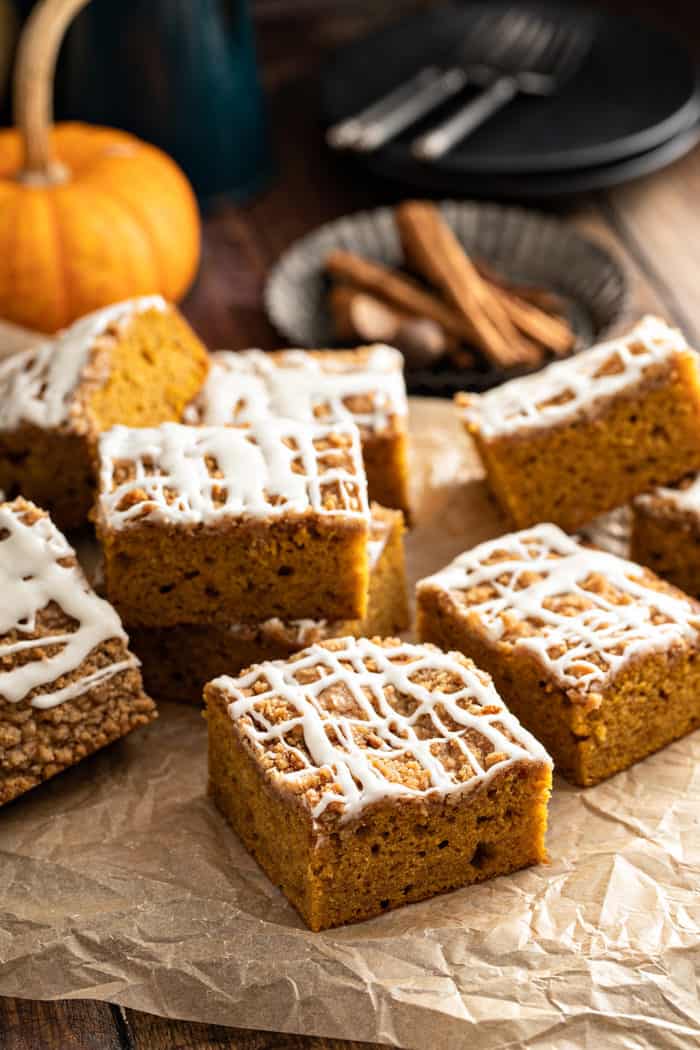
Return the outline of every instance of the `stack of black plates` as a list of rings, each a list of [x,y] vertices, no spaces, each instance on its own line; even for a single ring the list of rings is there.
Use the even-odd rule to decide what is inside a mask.
[[[444,158],[428,163],[412,157],[410,141],[454,108],[454,102],[421,121],[376,152],[358,155],[374,172],[429,191],[517,199],[542,199],[615,185],[662,168],[690,150],[700,139],[700,94],[696,64],[682,42],[635,17],[598,13],[592,47],[582,66],[557,95],[547,98],[519,97]],[[322,75],[322,100],[325,120],[329,125],[356,113],[435,59],[443,56],[449,43],[455,44],[484,7],[484,3],[450,3],[412,16],[336,53]],[[498,6],[513,8],[516,4],[497,1]]]

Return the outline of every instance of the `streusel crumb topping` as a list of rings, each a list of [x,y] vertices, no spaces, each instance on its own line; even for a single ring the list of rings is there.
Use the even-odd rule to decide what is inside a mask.
[[[300,420],[330,423],[352,420],[364,434],[378,433],[402,424],[407,412],[406,394],[402,371],[403,359],[397,350],[382,344],[345,351],[319,351],[287,350],[265,353],[259,350],[215,353],[209,379],[186,421],[205,424],[233,424],[246,422],[270,413]]]
[[[249,669],[236,678],[224,676],[211,683],[230,701],[228,712],[268,776],[281,788],[300,797],[315,819],[351,819],[372,803],[390,797],[424,797],[475,788],[515,761],[550,762],[546,753],[507,710],[488,675],[459,653],[447,654],[430,645],[416,645],[393,639],[358,639],[349,637],[316,643],[286,661],[265,662]]]
[[[590,413],[600,404],[612,397],[650,379],[655,370],[666,370],[676,354],[689,349],[681,333],[659,318],[647,316],[626,335],[591,348],[522,378],[512,380],[482,395],[461,394],[456,397],[462,419],[487,439],[567,422],[576,417]]]
[[[144,518],[182,524],[204,522],[238,516],[262,517],[309,512],[370,518],[357,429],[351,424],[322,425],[267,418],[245,427],[195,427],[166,423],[157,428],[132,429],[117,426],[100,437],[100,513],[110,526],[119,528]]]
[[[51,708],[77,696],[118,673],[138,666],[138,662],[125,648],[126,636],[115,610],[91,590],[76,560],[75,552],[44,512],[20,498],[11,503],[0,504],[0,698],[13,704],[28,699],[34,708]],[[111,640],[119,642],[121,657],[101,663],[95,651]],[[90,656],[93,663],[91,670],[82,670]]]
[[[636,505],[645,508],[662,512],[667,510],[700,517],[700,474],[691,473],[679,480],[676,484],[657,488],[651,492],[640,495],[635,500]]]
[[[545,524],[487,542],[458,557],[449,567],[419,583],[418,591],[438,591],[468,619],[470,625],[489,640],[507,647],[527,649],[536,655],[550,676],[575,698],[597,701],[601,690],[629,660],[649,652],[696,644],[700,641],[700,605],[647,570],[617,556],[585,546],[552,525]]]

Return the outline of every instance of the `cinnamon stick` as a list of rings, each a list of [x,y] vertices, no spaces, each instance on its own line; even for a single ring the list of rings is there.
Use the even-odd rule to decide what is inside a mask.
[[[575,342],[575,335],[569,323],[557,313],[556,307],[560,305],[561,300],[553,293],[547,290],[524,286],[512,285],[490,266],[480,262],[477,267],[483,279],[487,281],[518,329],[544,346],[557,356],[568,354],[573,349]]]
[[[542,350],[518,332],[500,298],[480,275],[437,208],[429,202],[408,201],[398,207],[396,217],[403,248],[406,259],[419,273],[441,289],[451,304],[473,327],[475,334],[474,342],[493,361],[504,367],[519,364],[535,364],[542,360]]]
[[[352,284],[396,305],[415,316],[434,320],[447,332],[461,340],[474,343],[475,333],[472,323],[433,293],[425,290],[414,281],[390,268],[347,251],[338,250],[333,252],[326,258],[325,265],[327,272],[337,280]]]
[[[512,321],[521,332],[533,339],[558,356],[566,355],[574,348],[575,336],[570,326],[564,319],[549,314],[511,292],[494,286],[494,291]]]

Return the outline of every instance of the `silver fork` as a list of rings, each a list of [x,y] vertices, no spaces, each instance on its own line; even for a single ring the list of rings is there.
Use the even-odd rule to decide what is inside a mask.
[[[427,67],[358,114],[331,127],[326,135],[329,145],[370,152],[380,147],[469,84],[485,85],[484,92],[437,129],[415,141],[412,148],[417,156],[428,160],[441,155],[510,101],[519,92],[541,94],[555,90],[567,75],[574,71],[590,46],[593,22],[579,13],[566,19],[554,19],[529,6],[513,6],[494,12],[486,12],[475,19],[455,50],[444,60]],[[550,64],[541,68],[546,55]]]
[[[484,63],[489,63],[501,47],[503,28],[514,15],[510,10],[495,12],[485,12],[476,18],[456,49],[450,49],[449,55],[421,69],[409,79],[358,113],[331,126],[326,133],[327,142],[334,148],[354,148],[362,150],[372,150],[378,148],[446,100],[456,95],[470,82],[483,83]]]
[[[411,147],[413,155],[423,160],[433,160],[441,157],[504,107],[519,93],[543,96],[553,94],[576,71],[588,50],[594,27],[590,20],[559,23],[541,16],[526,24],[510,25],[510,31],[503,35],[502,46],[489,71],[491,82],[480,94],[439,125],[413,141]]]

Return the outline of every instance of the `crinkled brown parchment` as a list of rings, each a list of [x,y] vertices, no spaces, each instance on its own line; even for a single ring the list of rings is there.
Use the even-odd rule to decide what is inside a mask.
[[[0,994],[35,998],[82,997],[104,999],[167,1016],[233,1025],[382,1042],[421,1050],[523,1047],[547,1050],[694,1047],[700,1035],[700,1005],[697,992],[700,915],[700,732],[601,785],[584,791],[557,780],[551,805],[550,864],[402,909],[364,924],[320,934],[310,933],[236,840],[206,797],[205,724],[196,710],[163,703],[160,721],[0,810]],[[459,551],[503,530],[447,402],[425,401],[413,403],[417,524],[408,541],[412,579],[438,568]]]

